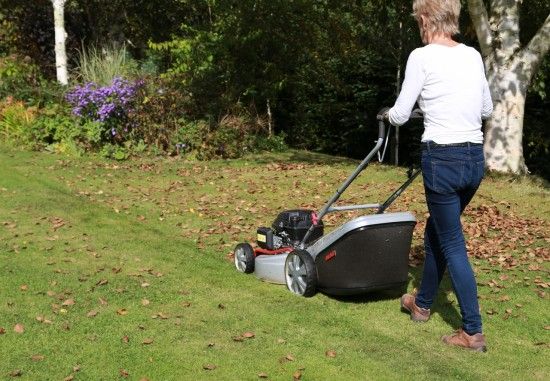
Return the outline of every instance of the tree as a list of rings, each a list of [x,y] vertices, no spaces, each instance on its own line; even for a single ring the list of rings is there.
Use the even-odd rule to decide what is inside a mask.
[[[491,170],[520,174],[528,172],[523,155],[523,126],[525,103],[528,88],[550,46],[550,15],[547,16],[543,24],[527,44],[522,45],[520,39],[520,12],[518,0],[490,0],[490,10],[488,11],[483,0],[468,0],[468,7],[476,32],[484,61],[494,105],[493,114],[486,124],[486,135],[484,149],[487,167]]]
[[[68,84],[67,64],[66,43],[65,45],[66,35],[64,17],[64,9],[66,0],[51,0],[53,5],[54,11],[55,39],[55,45],[56,67],[57,79],[63,86]]]

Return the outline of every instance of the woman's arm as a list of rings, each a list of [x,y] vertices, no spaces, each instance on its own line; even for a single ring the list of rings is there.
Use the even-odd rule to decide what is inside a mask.
[[[401,91],[395,104],[389,111],[388,117],[391,124],[397,126],[399,126],[407,122],[424,84],[426,75],[422,63],[419,49],[412,51],[409,56],[406,67],[405,76]]]

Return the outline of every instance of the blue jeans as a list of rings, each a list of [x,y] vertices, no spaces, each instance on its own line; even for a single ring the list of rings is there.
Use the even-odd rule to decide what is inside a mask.
[[[422,170],[427,204],[430,215],[427,222],[425,232],[425,260],[421,285],[416,298],[417,306],[429,309],[433,302],[444,273],[447,268],[459,303],[464,331],[469,334],[482,333],[482,326],[477,295],[477,287],[475,277],[467,256],[465,240],[460,219],[461,214],[476,192],[484,175],[484,160],[482,144],[473,144],[463,147],[447,147],[430,145],[429,141],[424,147],[422,153]]]

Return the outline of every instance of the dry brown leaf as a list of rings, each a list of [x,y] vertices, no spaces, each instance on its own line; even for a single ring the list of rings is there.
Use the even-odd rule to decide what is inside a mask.
[[[208,370],[209,371],[213,370],[217,368],[217,366],[213,364],[204,364],[203,367],[204,370]]]
[[[121,341],[124,343],[129,343],[130,340],[128,336],[126,335],[122,337]]]
[[[40,361],[44,360],[45,356],[44,355],[36,354],[32,356],[31,355],[31,360],[34,361]]]
[[[75,377],[74,376],[73,374],[72,374],[68,376],[63,379],[63,381],[73,381]]]
[[[71,306],[75,304],[74,298],[73,300],[72,298],[70,299],[65,300],[62,304],[64,306]]]
[[[267,373],[263,372],[262,372],[258,374],[258,377],[261,378],[268,378],[268,377]]]
[[[103,305],[108,305],[108,304],[107,300],[104,299],[100,297],[99,300],[100,304]]]
[[[102,286],[108,284],[108,280],[106,279],[103,279],[99,280],[96,284],[96,286]]]
[[[97,316],[98,312],[97,310],[92,310],[87,313],[87,317],[93,317]]]
[[[327,350],[325,353],[326,356],[330,358],[335,358],[336,356],[336,351],[332,350]]]
[[[147,345],[149,345],[153,343],[155,341],[151,338],[147,338],[143,340],[142,343],[142,344]]]
[[[4,327],[0,327],[0,335],[7,333],[6,332],[5,328]]]
[[[121,316],[124,316],[128,314],[128,311],[126,309],[122,308],[116,311],[117,314]]]
[[[242,335],[242,337],[250,339],[250,338],[254,338],[255,337],[255,333],[253,332],[244,332]]]
[[[150,301],[146,299],[142,299],[141,304],[144,306],[148,306],[150,303]]]
[[[23,291],[27,291],[28,289],[28,285],[24,284],[20,286],[20,290]]]
[[[299,370],[297,370],[297,371],[293,373],[293,379],[296,381],[301,379],[302,375],[301,371]]]
[[[23,324],[22,324],[19,323],[14,326],[14,332],[21,334],[24,333],[25,329]]]
[[[22,376],[23,372],[21,371],[23,370],[17,369],[12,371],[8,374],[12,377],[18,377]]]
[[[128,371],[124,369],[120,369],[119,372],[121,376],[125,378],[129,376],[129,372]]]

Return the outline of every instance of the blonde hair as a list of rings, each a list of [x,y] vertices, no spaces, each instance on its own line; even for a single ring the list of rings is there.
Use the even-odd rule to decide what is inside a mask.
[[[420,16],[423,15],[427,23],[428,31],[432,33],[440,33],[453,35],[459,33],[459,18],[461,7],[460,0],[413,0],[413,15],[420,24]]]

